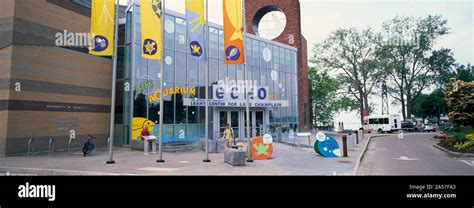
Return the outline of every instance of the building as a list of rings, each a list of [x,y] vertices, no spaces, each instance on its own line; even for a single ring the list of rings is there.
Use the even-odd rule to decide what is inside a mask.
[[[74,142],[78,147],[89,133],[95,136],[97,145],[104,146],[108,138],[110,115],[112,62],[110,58],[97,57],[87,54],[87,48],[56,46],[57,33],[88,33],[90,22],[90,0],[70,0],[66,1],[50,0],[21,1],[7,0],[0,10],[0,155],[14,155],[27,153],[28,141],[33,138],[36,151],[47,151],[49,138],[53,136],[56,149],[66,149],[70,138],[75,138]],[[194,100],[204,98],[205,83],[204,78],[205,62],[198,62],[191,59],[186,47],[186,29],[184,15],[171,11],[166,11],[164,40],[165,44],[164,73],[160,74],[160,61],[144,60],[141,56],[139,4],[133,3],[120,9],[120,25],[119,36],[115,127],[114,140],[115,145],[129,145],[134,149],[142,146],[137,137],[144,126],[149,126],[152,133],[158,135],[159,125],[159,80],[163,76],[164,122],[164,143],[170,148],[177,146],[184,148],[196,146],[204,136],[204,106]],[[260,105],[251,108],[251,121],[252,137],[269,133],[287,138],[291,132],[308,130],[310,126],[306,42],[301,33],[298,0],[287,1],[246,1],[248,33],[246,40],[246,53],[250,80],[255,80],[262,91]],[[210,98],[216,101],[216,105],[210,108],[210,139],[217,138],[226,122],[232,126],[237,137],[244,138],[245,126],[245,107],[237,107],[243,96],[234,99],[236,106],[220,105],[217,101],[221,99],[217,85],[221,81],[244,80],[244,66],[223,64],[223,33],[221,25],[210,24],[209,83]]]

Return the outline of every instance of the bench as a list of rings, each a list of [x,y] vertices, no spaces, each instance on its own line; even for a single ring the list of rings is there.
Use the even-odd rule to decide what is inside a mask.
[[[300,137],[307,137],[308,139],[308,146],[311,147],[312,147],[311,140],[311,133],[297,133],[298,140],[298,144],[300,147],[300,140],[299,142]]]
[[[144,153],[145,155],[149,155],[149,142],[153,143],[152,144],[152,154],[156,154],[157,153],[156,150],[156,141],[157,137],[153,136],[145,136],[143,137],[144,139]]]

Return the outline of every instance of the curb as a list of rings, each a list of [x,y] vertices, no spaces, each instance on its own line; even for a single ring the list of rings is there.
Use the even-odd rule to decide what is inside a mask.
[[[356,161],[356,162],[353,169],[351,174],[349,174],[354,176],[358,174],[357,173],[360,167],[360,164],[368,148],[368,146],[372,138],[382,137],[389,136],[387,135],[375,135],[373,136],[369,136],[366,143],[365,144],[364,148]]]
[[[438,149],[445,152],[450,156],[455,157],[474,157],[474,154],[472,153],[461,153],[452,151],[445,148],[437,144],[434,144],[433,146]]]
[[[368,145],[370,142],[372,138],[372,136],[369,136],[366,143],[365,144],[364,148],[356,161],[356,162],[352,171],[351,175],[355,176],[357,173],[359,169],[361,161],[366,151],[367,151]]]

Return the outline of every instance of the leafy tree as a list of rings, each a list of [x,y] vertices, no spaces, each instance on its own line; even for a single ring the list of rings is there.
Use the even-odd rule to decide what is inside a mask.
[[[466,82],[470,82],[474,81],[474,65],[467,64],[467,66],[463,65],[458,65],[457,64],[455,74],[451,77],[455,77],[458,81],[459,80]]]
[[[396,40],[391,42],[396,44],[383,44],[377,53],[380,54],[382,64],[387,73],[388,78],[388,92],[396,101],[401,104],[403,119],[411,118],[413,103],[418,96],[426,89],[433,84],[435,84],[440,73],[450,69],[454,62],[450,50],[446,49],[442,49],[434,52],[433,48],[438,38],[448,34],[447,21],[440,16],[430,16],[425,18],[403,17],[398,16],[390,20],[386,21],[383,25],[383,31],[387,40]]]
[[[381,39],[379,35],[370,29],[359,30],[355,28],[338,29],[330,34],[330,36],[322,42],[314,46],[314,56],[311,60],[312,63],[317,65],[321,68],[333,71],[337,74],[337,78],[340,84],[338,92],[344,93],[347,102],[352,104],[353,99],[357,101],[359,110],[361,114],[361,123],[363,122],[364,110],[369,110],[370,106],[369,101],[369,97],[372,93],[374,88],[382,77],[383,70],[377,66],[376,50],[377,44]]]
[[[438,89],[429,94],[420,94],[415,100],[413,104],[412,113],[416,116],[421,118],[424,120],[429,117],[433,117],[437,118],[438,123],[440,123],[440,118],[442,114],[448,114],[448,107],[446,102],[444,98],[444,92],[442,89]]]
[[[334,78],[329,75],[328,71],[324,70],[319,70],[315,67],[310,67],[309,71],[310,83],[310,98],[312,103],[313,109],[313,123],[317,126],[327,126],[331,124],[333,120],[335,114],[343,110],[353,110],[357,108],[357,101],[348,97],[343,94],[337,92],[341,84],[338,80]]]
[[[473,126],[474,122],[474,81],[466,82],[458,80],[451,84],[448,84],[447,89],[445,96],[450,111],[449,116],[453,123],[468,126]]]

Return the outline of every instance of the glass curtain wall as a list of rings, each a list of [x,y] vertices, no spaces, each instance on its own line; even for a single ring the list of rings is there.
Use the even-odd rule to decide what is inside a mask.
[[[129,114],[134,113],[126,119],[133,120],[131,138],[132,142],[139,139],[139,134],[144,127],[148,127],[152,134],[158,136],[159,132],[159,98],[160,80],[163,76],[164,122],[164,142],[195,142],[204,137],[204,107],[191,107],[183,105],[183,98],[205,98],[205,62],[198,62],[192,59],[187,49],[186,22],[183,15],[173,13],[165,15],[164,36],[164,75],[160,74],[161,61],[143,59],[141,55],[141,30],[139,5],[133,4],[127,16],[127,44],[125,44],[127,62],[133,64],[126,64],[125,74],[129,74],[129,79],[132,83],[133,88],[131,92],[133,112],[126,112]],[[270,90],[270,99],[279,100],[289,100],[289,108],[270,108],[270,133],[276,134],[276,127],[283,127],[283,132],[288,133],[289,129],[296,130],[298,121],[297,104],[297,50],[250,34],[246,40],[247,61],[249,72],[249,78],[256,81],[261,86],[268,86]],[[244,67],[239,65],[228,65],[224,63],[224,45],[222,28],[218,26],[210,26],[209,44],[210,50],[209,57],[209,82],[211,86],[221,80],[244,80]],[[209,132],[210,139],[213,139],[212,122],[212,115],[210,115]],[[212,99],[212,88],[210,88],[210,99]],[[212,114],[212,108],[208,111]]]

